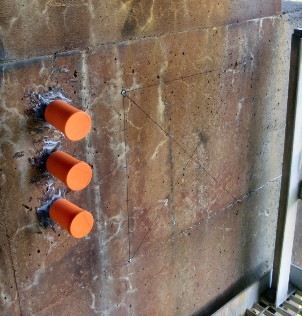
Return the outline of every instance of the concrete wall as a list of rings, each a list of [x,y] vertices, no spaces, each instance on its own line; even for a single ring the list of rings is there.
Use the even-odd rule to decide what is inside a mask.
[[[249,284],[258,279],[272,268],[273,251],[280,184],[286,105],[289,49],[292,26],[281,13],[280,0],[254,1],[157,1],[153,0],[129,1],[5,1],[0,14],[2,39],[1,54],[1,171],[0,305],[4,315],[209,315]],[[85,139],[76,143],[63,139],[62,148],[93,166],[93,180],[86,190],[65,194],[68,200],[92,212],[96,223],[88,237],[77,241],[58,226],[53,229],[40,227],[35,210],[56,190],[63,187],[61,182],[40,175],[30,165],[28,159],[37,157],[46,139],[58,140],[61,136],[57,131],[34,121],[30,110],[39,102],[38,96],[59,90],[77,106],[92,116],[93,128]],[[120,95],[123,88],[127,90],[127,97]]]

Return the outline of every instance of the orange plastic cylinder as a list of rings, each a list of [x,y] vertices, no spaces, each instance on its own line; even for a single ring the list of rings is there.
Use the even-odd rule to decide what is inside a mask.
[[[47,122],[48,122],[62,132],[69,139],[73,141],[79,140],[85,137],[89,133],[91,126],[91,120],[90,116],[86,113],[80,110],[61,100],[55,100],[50,103],[47,106],[44,113],[44,116]]]
[[[76,191],[84,189],[90,182],[92,177],[92,169],[88,164],[73,157],[64,152],[60,151],[56,151],[49,156],[46,163],[46,167],[49,172],[64,183],[66,184],[66,186],[72,190]]]
[[[57,223],[74,237],[79,238],[85,237],[91,230],[94,223],[93,215],[89,212],[80,208],[72,203],[64,199],[57,199],[51,206],[49,212],[50,217],[53,221]]]

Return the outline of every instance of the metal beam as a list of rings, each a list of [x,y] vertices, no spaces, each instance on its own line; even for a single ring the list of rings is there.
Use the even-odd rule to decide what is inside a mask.
[[[301,160],[302,138],[302,39],[302,29],[296,29],[292,37],[289,83],[287,111],[283,163],[282,177],[279,206],[274,259],[272,287],[276,292],[276,296],[275,305],[278,306],[285,301],[288,295],[288,289],[294,236],[297,208],[299,187],[301,176]]]

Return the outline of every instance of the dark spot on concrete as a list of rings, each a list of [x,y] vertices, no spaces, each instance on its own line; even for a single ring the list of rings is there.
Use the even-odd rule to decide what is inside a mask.
[[[128,14],[127,18],[125,22],[121,33],[123,38],[127,38],[132,37],[136,34],[137,25],[138,23],[137,19],[138,19],[136,12],[136,6],[137,8],[141,1],[142,0],[134,0]]]
[[[24,204],[21,205],[26,209],[30,211],[32,210],[32,207],[30,207]]]
[[[131,9],[128,16],[126,22],[125,20],[124,26],[122,30],[122,37],[125,38],[131,37],[135,35],[136,31],[137,24],[137,20],[135,18],[133,13],[133,9]]]
[[[20,152],[16,152],[13,156],[14,159],[16,159],[20,158],[24,156],[24,152],[22,151]]]
[[[33,113],[32,109],[25,109],[24,111],[24,115],[27,117],[29,117],[33,115]]]
[[[200,131],[198,135],[200,140],[200,142],[204,143],[202,144],[207,144],[208,140],[207,134],[206,136],[203,132]]]
[[[44,173],[38,174],[33,176],[30,180],[30,183],[35,184],[36,184],[37,187],[43,187],[47,182],[49,180],[53,179],[53,176],[50,174],[46,172]]]

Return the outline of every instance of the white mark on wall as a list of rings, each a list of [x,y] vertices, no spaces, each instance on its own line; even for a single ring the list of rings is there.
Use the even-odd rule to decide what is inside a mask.
[[[130,278],[133,273],[129,273],[129,274],[114,280],[112,281],[115,282],[119,282],[120,287],[123,283],[124,290],[123,293],[120,294],[116,305],[113,305],[111,311],[110,315],[114,315],[115,314],[114,310],[118,309],[121,307],[123,307],[127,309],[127,314],[131,315],[131,311],[133,313],[126,302],[127,296],[130,294],[132,294],[138,291],[138,288],[135,288],[132,286]]]
[[[143,83],[137,83],[137,79],[136,76],[132,76],[132,83],[130,88],[127,89],[132,90],[138,89],[142,87]],[[131,73],[132,75],[132,72]]]
[[[116,236],[118,240],[119,235],[121,232],[123,227],[124,221],[122,214],[118,214],[118,215],[112,217],[104,222],[104,226],[105,232],[109,226],[111,227],[110,231],[111,231],[110,237],[102,241],[102,245],[105,246],[109,243],[111,242],[111,240],[116,238]],[[116,228],[115,229],[115,232],[112,232],[112,227]]]
[[[54,241],[54,239],[53,235],[51,235],[48,233],[43,235],[45,240],[47,240],[49,245],[47,252],[47,255],[49,255],[52,251],[53,248],[56,248],[58,243]]]
[[[39,285],[40,281],[40,279],[45,273],[46,272],[45,268],[45,264],[43,261],[41,264],[41,267],[35,271],[35,272],[32,279],[27,282],[25,288],[26,291],[30,290],[33,287]]]
[[[244,98],[240,99],[237,105],[237,111],[235,121],[236,119],[236,124],[238,125],[239,123],[241,111],[243,106]]]
[[[258,31],[259,33],[258,32],[259,38],[260,39],[262,39],[263,35],[263,19],[259,19],[258,22],[259,20],[259,26]]]
[[[158,86],[158,105],[157,110],[158,116],[158,120],[161,124],[164,120],[165,109],[166,107],[165,102],[163,99],[163,85],[161,82]],[[164,62],[162,62],[160,67],[159,74],[160,78],[162,78],[166,72],[168,68],[169,64],[167,54],[167,49],[165,46],[163,41],[160,41],[160,47]]]
[[[18,223],[18,228],[15,233],[14,236],[18,235],[18,234],[24,230],[29,229],[33,232],[37,225],[36,222],[35,218],[34,221],[34,222],[24,226],[23,226],[20,228]]]
[[[207,55],[203,57],[203,61],[206,62],[211,61],[209,62],[214,62],[212,58],[209,56]]]
[[[159,202],[157,203],[162,203],[164,207],[167,207],[168,205],[169,199],[168,198],[166,199],[157,201]]]
[[[128,116],[127,124],[131,125],[132,127],[140,131],[142,131],[145,126],[146,126],[147,122],[146,120],[145,122],[142,126],[138,126],[133,123],[129,118]],[[140,134],[139,132],[139,136],[140,138]]]
[[[222,241],[226,240],[225,239],[225,234],[233,230],[234,229],[230,227],[226,227],[224,223],[221,227],[218,228],[221,230]]]
[[[259,216],[269,217],[270,215],[270,210],[266,209],[262,210],[258,213],[258,217]]]
[[[168,140],[169,138],[167,137],[157,145],[154,152],[151,157],[151,160],[154,160],[157,156],[160,149]]]
[[[154,6],[155,0],[152,0],[152,5],[151,5],[148,17],[146,20],[145,24],[140,25],[137,20],[137,24],[138,28],[142,31],[144,31],[148,30],[149,27],[153,25],[152,24],[154,20]],[[146,10],[143,4],[140,4],[142,12]]]
[[[91,297],[91,303],[90,308],[95,311],[96,307],[95,303],[96,297],[95,295],[91,290],[90,288],[89,290]]]
[[[90,27],[89,30],[90,44],[91,42],[93,46],[95,46],[97,42],[94,30],[95,30],[94,23],[89,23]],[[90,19],[94,21],[95,19],[95,8],[93,4],[92,5],[92,0],[88,0],[88,8],[90,16]]]
[[[159,118],[159,122],[163,122],[164,121],[165,105],[164,101],[162,97],[163,93],[163,88],[161,83],[158,87],[158,102],[157,111]]]
[[[183,8],[184,16],[188,17],[190,16],[190,12],[188,6],[188,0],[183,0]]]

